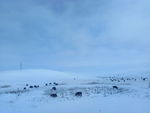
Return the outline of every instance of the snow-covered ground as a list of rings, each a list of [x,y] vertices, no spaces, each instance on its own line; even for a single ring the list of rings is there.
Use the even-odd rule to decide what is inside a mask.
[[[119,76],[115,77],[100,77],[82,76],[77,74],[71,73],[60,72],[48,70],[23,70],[21,71],[10,71],[0,72],[0,113],[150,113],[150,87],[149,85],[150,81],[149,77],[133,76],[128,77],[128,76],[123,77]],[[76,92],[81,92],[83,96],[75,96]],[[57,95],[57,97],[50,96],[52,93]],[[52,87],[56,87],[56,90],[52,90]],[[34,87],[34,85],[38,86],[40,87]],[[31,85],[34,88],[30,88]],[[113,86],[117,86],[114,89]]]

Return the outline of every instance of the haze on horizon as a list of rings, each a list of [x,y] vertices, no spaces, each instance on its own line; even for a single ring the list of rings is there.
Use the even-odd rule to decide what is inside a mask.
[[[15,70],[19,68],[19,64],[23,63],[23,69],[49,69],[61,71],[91,73],[99,74],[104,73],[125,72],[129,71],[133,72],[140,71],[150,71],[150,1],[148,0],[78,0],[0,0],[0,70]]]

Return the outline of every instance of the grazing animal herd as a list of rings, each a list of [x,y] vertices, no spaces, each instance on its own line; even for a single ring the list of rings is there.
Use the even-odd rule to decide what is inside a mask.
[[[56,86],[60,85],[56,82],[52,82],[54,83],[45,83],[44,87],[45,86],[52,86],[50,90],[51,92],[49,95],[52,97],[58,97],[57,93],[57,89]],[[118,82],[118,83],[122,82],[131,81],[137,81],[137,79],[135,78],[130,78],[116,77],[109,77],[108,79],[113,83],[114,82]],[[24,88],[22,89],[24,90],[36,88],[39,88],[41,86],[37,85],[32,85],[26,84]],[[78,97],[82,97],[83,95],[82,91],[78,91],[74,93],[74,96]],[[119,90],[119,87],[115,85],[111,87],[113,88],[111,89],[115,90]],[[144,81],[148,80],[148,78],[141,77],[140,80]]]
[[[57,89],[56,86],[60,85],[56,82],[52,82],[54,83],[45,83],[44,87],[45,86],[50,86],[50,85],[54,86],[50,89],[51,91],[51,93],[49,95],[52,97],[58,97],[57,92],[56,93]],[[24,90],[36,88],[39,88],[41,86],[37,85],[32,85],[26,84],[24,88],[22,89]],[[82,92],[80,91],[76,92],[75,92],[74,96],[79,97],[80,97],[82,96]]]
[[[133,81],[137,81],[137,79],[132,77],[131,78],[127,77],[123,78],[124,77],[109,77],[109,80],[112,82],[120,82]],[[145,81],[149,79],[146,77],[140,77],[139,81],[140,80]]]

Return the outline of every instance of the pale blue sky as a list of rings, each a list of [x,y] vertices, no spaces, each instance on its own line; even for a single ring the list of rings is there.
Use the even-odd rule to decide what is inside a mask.
[[[149,71],[150,67],[150,0],[0,0],[0,70],[10,70],[19,68],[19,63],[23,61],[23,69],[35,69],[39,68],[50,69],[54,69],[64,71],[96,73],[99,74],[105,72],[115,72],[131,70],[132,71],[141,70],[145,69]]]

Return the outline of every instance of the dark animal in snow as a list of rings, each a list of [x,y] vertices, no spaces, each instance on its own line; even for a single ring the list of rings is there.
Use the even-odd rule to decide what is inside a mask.
[[[147,80],[145,79],[147,78],[143,78],[143,81]]]
[[[33,86],[28,87],[31,88],[33,88]]]
[[[57,85],[59,84],[55,82],[52,84]]]
[[[77,92],[76,91],[75,96],[81,97],[82,96],[82,92]]]
[[[52,87],[52,90],[56,90],[56,87]]]
[[[57,94],[55,93],[49,95],[52,97],[57,97]]]
[[[118,87],[117,86],[113,86],[113,89],[118,89]]]
[[[38,88],[40,86],[38,85],[34,85],[34,88]]]

